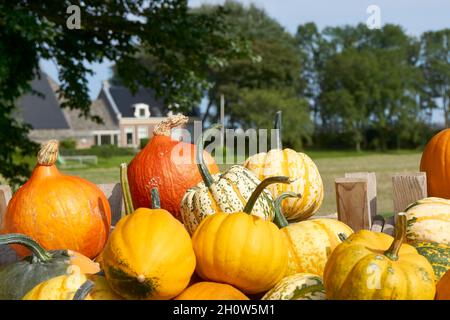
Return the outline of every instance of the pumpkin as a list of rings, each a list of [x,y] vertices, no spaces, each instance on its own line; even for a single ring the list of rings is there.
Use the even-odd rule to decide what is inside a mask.
[[[426,257],[432,266],[435,274],[436,281],[439,281],[446,271],[450,269],[450,245],[442,244],[434,242],[420,242],[416,241],[409,244],[413,245],[417,249],[418,253]]]
[[[251,156],[245,161],[244,166],[251,171],[261,180],[271,176],[286,175],[290,177],[293,182],[288,185],[273,185],[268,188],[272,193],[275,198],[287,191],[302,194],[302,198],[296,198],[284,199],[282,207],[282,211],[288,220],[305,220],[313,215],[320,207],[322,203],[324,194],[324,188],[320,174],[316,165],[306,154],[298,152],[288,148],[282,150],[281,135],[281,111],[278,111],[275,123],[275,129],[278,129],[277,142],[278,148]]]
[[[7,265],[0,266],[0,300],[17,300],[22,299],[25,294],[38,284],[51,278],[75,271],[92,274],[100,271],[99,265],[88,258],[76,252],[69,250],[51,251],[47,251],[40,246],[37,242],[27,236],[19,234],[0,235],[0,245],[5,245],[9,244],[22,245],[29,249],[33,254],[21,260]]]
[[[262,300],[325,300],[325,291],[323,285],[322,277],[313,274],[305,273],[297,273],[283,278],[269,291],[263,296]]]
[[[63,275],[50,279],[39,284],[27,293],[23,298],[23,300],[93,300],[89,293],[91,291],[94,284],[88,280],[84,274],[75,273],[68,275]]]
[[[195,145],[188,143],[174,140],[170,137],[171,129],[184,124],[188,121],[187,117],[180,115],[173,115],[159,123],[153,130],[153,136],[146,146],[133,158],[129,165],[128,175],[134,206],[140,208],[148,208],[151,202],[150,197],[150,190],[156,187],[160,194],[161,207],[171,213],[178,218],[180,214],[180,203],[185,191],[189,188],[194,186],[202,180],[197,168],[195,160]],[[213,158],[205,151],[203,155],[210,171],[214,173],[220,172]]]
[[[192,238],[195,254],[197,258],[197,266],[196,271],[201,278],[210,281],[227,283],[248,294],[260,293],[268,290],[276,284],[284,275],[286,271],[288,255],[287,248],[287,243],[275,224],[271,222],[250,214],[256,200],[266,186],[272,183],[289,182],[288,177],[272,177],[261,182],[255,190],[242,211],[233,213],[218,212],[208,216],[200,224]]]
[[[447,271],[442,277],[437,284],[436,289],[436,300],[450,300],[450,271]]]
[[[435,291],[435,279],[433,269],[427,259],[418,253],[414,247],[403,243],[406,233],[406,217],[404,213],[399,213],[397,219],[395,230],[395,238],[383,233],[361,230],[355,233],[342,243],[338,245],[329,258],[326,265],[323,278],[327,299],[348,300],[399,300],[410,299],[425,300],[434,299]]]
[[[342,238],[346,238],[352,234],[353,230],[345,224],[335,219],[320,218],[316,219],[297,222],[289,224],[281,211],[281,202],[288,197],[296,197],[301,196],[290,192],[286,192],[281,194],[275,201],[275,207],[276,217],[274,221],[280,229],[288,244],[288,267],[285,275],[291,275],[299,273],[309,273],[322,276],[328,258],[335,248],[342,242]]]
[[[127,179],[126,164],[121,164],[121,181],[124,198],[126,215],[117,223],[109,238],[101,257],[101,265],[107,280],[112,289],[121,296],[128,299],[170,299],[178,295],[186,288],[195,269],[195,257],[190,237],[182,224],[167,211],[160,208],[157,188],[152,189],[152,209],[140,208],[134,211]]]
[[[416,241],[435,242],[450,245],[450,200],[440,198],[428,197],[417,201],[406,208],[405,212],[408,220],[407,229],[407,235],[408,241]]]
[[[441,131],[432,138],[427,144],[423,152],[420,164],[420,171],[426,172],[427,178],[427,191],[429,196],[450,199],[450,173],[448,168],[450,167],[450,129],[446,129]]]
[[[96,257],[102,250],[106,242],[109,232],[111,220],[111,213],[109,203],[102,191],[95,185],[79,177],[62,175],[58,170],[55,165],[58,154],[58,144],[57,140],[51,140],[42,146],[37,157],[37,164],[30,178],[14,195],[8,205],[7,210],[2,222],[1,233],[19,233],[28,235],[48,250],[68,249],[77,251],[90,258]],[[29,251],[22,246],[12,246],[20,256],[28,255]]]
[[[123,298],[121,297],[113,291],[106,280],[107,279],[103,276],[97,275],[87,275],[87,278],[93,283],[93,287],[91,291],[89,293],[90,297],[94,300],[123,300]]]
[[[207,282],[199,282],[192,285],[187,288],[177,297],[176,296],[175,300],[250,300],[247,296],[232,286],[227,284],[212,282]]]
[[[239,165],[234,165],[226,172],[222,174],[212,175],[205,164],[201,152],[204,140],[218,127],[214,126],[206,131],[197,141],[197,158],[198,168],[204,181],[192,188],[188,189],[183,197],[181,204],[181,214],[182,220],[188,232],[192,235],[200,223],[204,218],[217,212],[230,213],[242,211],[252,193],[261,181],[250,171]],[[267,220],[272,221],[274,217],[273,199],[269,190],[263,190],[261,195],[256,201],[252,214]]]

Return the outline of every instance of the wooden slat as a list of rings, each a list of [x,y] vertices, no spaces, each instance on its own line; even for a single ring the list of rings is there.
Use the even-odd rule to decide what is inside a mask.
[[[97,185],[105,194],[108,199],[111,208],[112,220],[112,225],[115,225],[120,218],[123,211],[124,211],[124,207],[121,188],[120,182],[116,184],[99,184]]]
[[[1,225],[3,218],[4,214],[6,213],[6,209],[8,204],[10,200],[12,195],[11,188],[7,185],[0,185],[0,225]]]
[[[351,227],[354,231],[358,231],[362,229],[370,229],[369,204],[367,194],[367,180],[359,178],[337,178],[335,181],[336,198],[338,217],[338,219]]]
[[[375,172],[352,172],[348,173],[345,173],[345,178],[351,178],[366,179],[367,183],[367,196],[369,205],[369,209],[370,225],[372,225],[374,219],[377,215],[377,187],[376,176]]]
[[[373,217],[371,226],[370,230],[376,232],[383,232],[385,224],[385,220],[383,216],[379,215],[375,215],[377,216]]]
[[[415,173],[406,173],[396,174],[392,176],[393,191],[394,211],[395,215],[400,212],[404,211],[407,206],[412,203],[420,199],[427,197],[427,183],[426,176],[425,172],[419,172]]]

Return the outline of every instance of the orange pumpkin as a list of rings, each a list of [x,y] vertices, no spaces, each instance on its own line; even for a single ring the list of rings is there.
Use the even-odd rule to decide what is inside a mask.
[[[202,180],[195,159],[195,150],[196,148],[194,144],[173,140],[170,136],[171,129],[184,124],[188,121],[187,117],[180,115],[169,116],[169,117],[158,124],[153,131],[154,135],[147,145],[136,155],[129,165],[128,170],[128,178],[134,206],[140,208],[148,208],[151,202],[150,195],[150,190],[155,187],[159,190],[161,205],[162,208],[172,213],[175,217],[179,218],[180,214],[180,204],[185,191],[189,188],[194,186]],[[214,160],[209,153],[204,152],[205,161],[211,173],[218,173],[219,170]]]
[[[441,131],[437,134],[428,142],[422,155],[420,166],[420,170],[426,172],[427,176],[427,188],[429,197],[437,197],[450,199],[450,129],[446,129]]]
[[[30,236],[48,250],[67,249],[77,251],[90,258],[96,257],[104,247],[109,233],[111,217],[110,207],[107,199],[101,190],[95,185],[79,177],[62,175],[58,170],[55,165],[58,154],[58,144],[57,140],[51,140],[42,146],[37,157],[38,162],[30,178],[14,195],[8,205],[6,214],[3,219],[0,233],[20,233]],[[31,254],[29,250],[21,246],[12,245],[16,252],[21,256]]]
[[[436,295],[435,299],[438,300],[450,300],[450,271],[447,271],[437,284],[436,289]]]
[[[230,285],[221,283],[211,282],[207,282],[205,281],[196,283],[190,286],[181,293],[175,300],[250,300],[247,296],[237,289]]]

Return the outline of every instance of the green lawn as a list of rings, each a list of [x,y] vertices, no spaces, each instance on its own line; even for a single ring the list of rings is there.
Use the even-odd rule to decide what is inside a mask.
[[[336,211],[334,184],[334,178],[341,177],[347,172],[355,172],[362,171],[375,172],[377,176],[378,209],[378,213],[389,213],[393,212],[392,192],[391,175],[395,173],[406,172],[414,172],[418,171],[420,159],[420,155],[419,151],[400,151],[384,153],[368,152],[364,152],[358,153],[350,151],[313,151],[307,152],[315,162],[319,169],[324,183],[325,193],[324,202],[318,214],[328,214]],[[119,167],[120,163],[130,161],[132,157],[123,156],[119,157],[113,157],[106,159],[99,158],[98,166],[92,166],[84,168],[74,169],[62,169],[66,174],[77,175],[87,179],[95,183],[110,183],[119,181]]]

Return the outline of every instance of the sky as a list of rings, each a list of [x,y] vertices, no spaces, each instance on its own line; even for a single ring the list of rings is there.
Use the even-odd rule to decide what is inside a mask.
[[[321,29],[327,26],[332,26],[348,24],[354,25],[361,22],[365,23],[371,14],[366,12],[369,5],[377,5],[380,10],[381,24],[393,23],[402,25],[408,34],[418,36],[425,31],[442,29],[450,27],[450,0],[322,0],[255,0],[251,1],[241,0],[240,2],[247,4],[253,3],[260,7],[265,9],[268,14],[277,20],[291,33],[295,33],[298,25],[308,22],[315,22]],[[108,79],[111,75],[110,71],[111,61],[106,61],[98,64],[90,65],[94,72],[93,76],[88,77],[91,98],[95,100],[101,87],[102,81]],[[52,61],[41,61],[41,66],[52,78],[57,79],[57,68]],[[205,3],[212,4],[222,3],[225,1],[211,0],[189,0],[189,6],[194,7]],[[81,14],[81,23],[83,23],[83,18]]]

